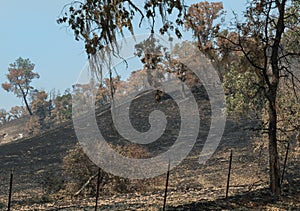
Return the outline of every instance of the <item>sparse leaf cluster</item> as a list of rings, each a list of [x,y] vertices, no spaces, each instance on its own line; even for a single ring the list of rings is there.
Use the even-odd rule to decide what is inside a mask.
[[[174,31],[177,36],[181,37],[179,26],[183,25],[182,19],[184,16],[185,9],[183,1],[163,0],[148,0],[143,2],[139,2],[130,0],[83,0],[81,1],[75,1],[68,5],[66,5],[64,13],[57,21],[60,24],[64,23],[73,30],[76,40],[83,39],[85,44],[85,48],[88,55],[93,55],[102,50],[107,46],[112,49],[117,49],[117,42],[118,36],[124,37],[124,31],[128,30],[133,36],[136,29],[136,23],[140,28],[144,23],[144,19],[147,19],[152,32],[154,32],[157,16],[159,15],[163,24],[159,31],[163,34],[169,31]],[[174,20],[168,17],[177,11],[177,16]]]

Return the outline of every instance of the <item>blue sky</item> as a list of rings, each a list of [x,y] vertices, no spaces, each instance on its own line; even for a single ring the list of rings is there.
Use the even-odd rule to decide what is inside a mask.
[[[82,42],[78,42],[74,40],[72,31],[63,26],[56,23],[57,18],[58,18],[63,7],[67,3],[72,1],[70,0],[65,1],[59,0],[45,0],[41,1],[35,0],[28,0],[24,1],[18,0],[1,1],[0,14],[0,45],[0,84],[6,81],[6,76],[9,64],[14,62],[18,57],[29,58],[35,65],[35,72],[39,73],[41,77],[33,82],[33,86],[39,89],[43,89],[47,91],[54,89],[59,90],[62,94],[65,89],[70,88],[72,84],[75,84],[80,72],[87,63],[87,57],[84,50],[84,46]],[[11,93],[8,93],[0,87],[0,107],[9,110],[10,107],[17,105],[22,105],[22,101]],[[238,0],[232,1],[226,0],[222,3],[229,14],[232,9],[237,13],[245,9],[245,4],[246,0]],[[187,3],[194,3],[199,2],[194,0]]]

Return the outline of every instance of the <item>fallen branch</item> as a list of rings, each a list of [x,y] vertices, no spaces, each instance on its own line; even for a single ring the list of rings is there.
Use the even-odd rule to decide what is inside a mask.
[[[90,183],[98,174],[98,173],[94,175],[89,178],[86,182],[87,183],[82,184],[84,185],[72,196],[77,196],[85,189],[88,184],[90,184]]]

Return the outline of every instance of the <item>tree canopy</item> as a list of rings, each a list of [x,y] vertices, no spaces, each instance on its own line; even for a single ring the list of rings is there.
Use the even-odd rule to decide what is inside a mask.
[[[84,40],[86,52],[89,56],[94,55],[108,46],[112,50],[118,50],[117,41],[118,37],[124,37],[126,31],[130,32],[131,36],[135,34],[135,31],[137,27],[149,28],[153,34],[156,29],[156,22],[160,21],[163,24],[159,27],[158,31],[162,34],[172,31],[179,37],[181,37],[180,26],[182,26],[185,13],[184,0],[173,1],[175,0],[147,0],[143,2],[128,0],[83,0],[79,1],[75,1],[65,6],[62,16],[56,21],[60,24],[64,23],[72,29],[76,40]]]
[[[39,78],[39,74],[34,72],[33,72],[35,65],[28,59],[24,59],[20,57],[15,61],[15,62],[9,65],[7,77],[8,81],[7,83],[3,83],[2,86],[3,89],[9,92],[13,92],[17,97],[23,98],[24,101],[26,105],[28,111],[31,116],[32,112],[30,107],[29,106],[28,102],[27,97],[34,88],[31,84],[32,80],[36,78]]]

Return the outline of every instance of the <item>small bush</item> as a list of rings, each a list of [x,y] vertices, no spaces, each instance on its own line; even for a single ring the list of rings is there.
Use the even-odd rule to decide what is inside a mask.
[[[80,146],[76,145],[74,149],[69,150],[63,161],[63,168],[65,180],[65,190],[67,195],[79,195],[77,194],[84,195],[94,195],[96,191],[96,179],[97,177],[98,167],[90,161],[88,157],[84,153]],[[78,193],[79,190],[84,186],[87,181],[90,181],[83,190]],[[105,176],[106,176],[104,172],[100,172]]]
[[[71,196],[94,196],[96,192],[98,167],[90,161],[88,157],[84,153],[80,146],[76,145],[74,149],[70,150],[65,157],[63,161],[63,168],[65,180],[64,189],[65,194]],[[119,193],[123,193],[140,192],[151,191],[157,186],[161,186],[164,182],[162,177],[152,179],[136,180],[118,177],[107,173],[101,170],[102,183],[101,184],[101,195],[109,195]],[[117,151],[123,155],[128,157],[137,158],[142,158],[149,157],[149,154],[146,149],[136,145],[127,145],[121,146],[120,145],[112,147]]]

